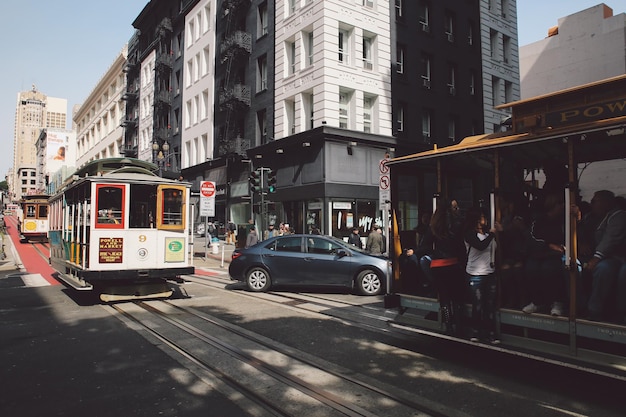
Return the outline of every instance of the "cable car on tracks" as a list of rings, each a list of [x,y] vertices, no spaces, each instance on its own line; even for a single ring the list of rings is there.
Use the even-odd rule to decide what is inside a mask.
[[[50,200],[49,226],[50,264],[58,273],[58,277],[73,288],[82,291],[96,291],[104,302],[150,298],[167,298],[173,292],[167,280],[178,280],[180,275],[193,274],[194,270],[187,252],[190,235],[188,226],[189,210],[190,184],[159,177],[155,173],[157,166],[149,162],[128,158],[109,158],[94,161],[77,170],[73,176]]]
[[[626,283],[623,278],[613,277],[609,292],[603,298],[604,316],[591,318],[589,301],[594,295],[595,275],[586,268],[581,246],[594,238],[582,236],[578,209],[599,190],[609,190],[617,196],[626,196],[626,187],[623,179],[626,171],[626,76],[619,76],[578,87],[500,106],[511,109],[512,125],[507,131],[469,137],[457,144],[392,159],[387,163],[391,171],[392,235],[393,274],[389,293],[385,297],[386,308],[398,308],[396,321],[427,333],[466,342],[470,339],[467,334],[445,335],[441,307],[436,293],[423,292],[415,274],[402,273],[400,259],[403,249],[419,247],[417,233],[422,213],[432,212],[445,200],[456,200],[461,208],[482,207],[493,224],[503,222],[513,200],[525,214],[527,226],[533,219],[533,207],[538,208],[539,193],[547,188],[546,160],[556,164],[564,174],[550,187],[563,205],[555,221],[563,233],[562,268],[553,278],[562,288],[563,311],[523,309],[530,299],[522,300],[528,276],[522,275],[521,286],[506,286],[503,277],[508,273],[499,253],[495,253],[496,275],[499,280],[499,293],[495,320],[501,349],[575,367],[626,380]],[[624,230],[621,230],[622,243],[617,251],[626,249]],[[463,312],[468,315],[470,309],[467,303]],[[519,266],[524,270],[525,261],[521,260]],[[539,286],[535,291],[548,290]]]

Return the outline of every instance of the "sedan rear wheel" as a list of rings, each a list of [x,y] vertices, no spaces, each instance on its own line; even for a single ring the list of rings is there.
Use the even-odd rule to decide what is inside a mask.
[[[268,291],[271,285],[271,281],[269,273],[263,268],[256,267],[248,271],[246,278],[246,283],[249,290],[255,292],[261,292]]]
[[[382,282],[380,278],[376,272],[372,270],[365,270],[360,272],[357,278],[357,286],[360,293],[364,295],[379,295],[382,291]]]

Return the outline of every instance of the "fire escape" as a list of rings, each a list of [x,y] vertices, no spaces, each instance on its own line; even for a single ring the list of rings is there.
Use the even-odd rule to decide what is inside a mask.
[[[245,118],[250,107],[251,91],[245,80],[249,56],[252,44],[252,35],[245,30],[246,15],[250,6],[250,0],[224,0],[222,10],[222,16],[224,24],[223,40],[220,45],[220,63],[223,67],[224,76],[220,84],[218,100],[219,109],[224,119],[218,136],[219,140],[218,153],[224,155],[232,153],[243,154],[250,146],[250,139],[245,139]]]
[[[140,74],[138,60],[137,56],[139,39],[136,32],[129,42],[129,46],[127,60],[123,70],[127,77],[126,86],[126,90],[121,99],[126,102],[125,109],[125,114],[119,124],[124,128],[124,140],[121,149],[119,150],[120,154],[129,157],[137,158],[138,154],[138,118],[139,106],[138,99],[140,84]]]
[[[161,150],[165,152],[164,161],[158,161],[156,157],[162,155],[153,151],[153,163],[164,163],[166,168],[171,165],[169,149],[172,144],[172,138],[170,120],[171,114],[172,98],[171,77],[174,59],[171,47],[172,29],[172,24],[170,18],[164,18],[159,24],[156,29],[156,57],[155,68],[153,136],[152,144],[153,150],[157,151]],[[179,167],[178,162],[174,166]]]

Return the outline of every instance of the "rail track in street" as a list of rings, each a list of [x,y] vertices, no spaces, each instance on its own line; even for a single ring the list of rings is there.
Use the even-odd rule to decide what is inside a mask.
[[[234,390],[247,398],[248,407],[266,415],[289,416],[301,415],[314,416],[381,416],[436,416],[465,415],[428,400],[418,401],[416,396],[395,387],[385,387],[367,377],[358,375],[353,372],[249,331],[195,309],[178,305],[173,301],[160,300],[110,305],[110,307],[129,321],[129,325],[158,340],[162,348],[193,363],[197,372],[214,381],[213,385],[227,385],[232,396]]]

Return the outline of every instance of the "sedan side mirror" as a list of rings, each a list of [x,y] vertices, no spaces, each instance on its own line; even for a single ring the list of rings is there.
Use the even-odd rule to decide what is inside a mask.
[[[336,255],[340,258],[344,257],[349,256],[348,252],[346,250],[342,249],[338,249],[336,253]]]

